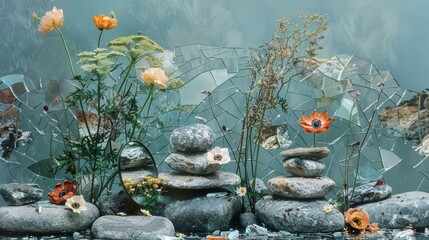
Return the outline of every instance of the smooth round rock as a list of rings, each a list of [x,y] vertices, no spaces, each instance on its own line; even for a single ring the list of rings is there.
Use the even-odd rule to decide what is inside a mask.
[[[207,157],[207,153],[197,154],[176,153],[172,153],[166,158],[165,162],[173,169],[177,171],[189,173],[194,174],[199,174],[203,175],[212,174],[220,170],[221,169],[221,165],[217,163],[209,164]]]
[[[92,223],[100,216],[99,211],[97,207],[90,203],[86,203],[87,210],[81,211],[81,213],[75,213],[63,205],[54,205],[42,206],[40,214],[37,212],[35,207],[29,205],[21,206],[14,206],[0,207],[0,232],[4,232],[24,234],[52,234],[71,233],[87,229],[87,228],[91,227]]]
[[[299,148],[289,149],[282,152],[281,154],[285,159],[296,158],[309,159],[316,160],[321,159],[328,156],[330,154],[330,150],[326,147],[311,147],[307,148]]]
[[[0,193],[5,201],[9,205],[16,206],[28,204],[36,202],[40,200],[43,194],[43,190],[36,184],[11,183],[6,184],[0,184]]]
[[[286,160],[283,164],[285,170],[294,176],[301,177],[316,177],[321,176],[325,169],[325,165],[322,163],[317,161],[309,160],[298,158],[293,158]]]
[[[326,212],[324,208],[331,205],[328,201],[318,199],[309,201],[278,199],[260,199],[255,206],[256,214],[260,221],[264,223],[269,229],[280,231],[281,230],[296,233],[307,233],[330,232],[341,231],[344,226],[344,218],[342,213],[336,208],[334,206],[330,212]]]
[[[176,229],[176,231],[185,233],[194,232],[210,233],[216,230],[229,230],[234,225],[234,221],[238,219],[238,216],[241,210],[241,197],[220,196],[222,197],[198,197],[193,199],[174,202],[175,203],[168,204],[165,210],[165,217],[172,221]]]
[[[174,188],[187,189],[207,189],[216,188],[224,186],[233,186],[241,184],[241,178],[237,175],[230,172],[226,172],[220,171],[210,175],[201,176],[193,175],[189,175],[181,173],[176,172],[166,173],[160,173],[158,176],[168,182],[168,187]]]
[[[268,189],[275,195],[285,197],[306,199],[311,198],[319,198],[323,197],[331,191],[335,186],[335,182],[328,177],[312,178],[290,177],[276,177],[268,181]]]
[[[159,239],[158,235],[174,236],[175,232],[175,229],[171,221],[164,217],[152,216],[102,216],[95,221],[92,226],[91,231],[95,238],[100,239],[125,239],[148,240]]]
[[[429,193],[417,191],[413,191],[394,195],[387,199],[381,201],[359,205],[358,208],[362,209],[368,213],[372,222],[378,223],[380,228],[401,229],[405,226],[411,225],[414,228],[424,228],[429,226]]]
[[[241,227],[245,228],[250,225],[256,224],[257,225],[261,225],[259,220],[255,214],[251,212],[247,212],[240,214],[239,221]]]
[[[202,152],[206,152],[212,148],[216,140],[215,135],[212,129],[207,126],[203,124],[195,124],[192,125],[181,127],[174,130],[171,134],[170,139],[170,143],[173,148],[177,151],[192,153]]]
[[[380,185],[376,185],[375,182],[370,183],[366,184],[356,187],[354,191],[353,197],[351,195],[352,191],[353,190],[349,189],[349,196],[352,197],[351,199],[351,203],[356,204],[360,204],[370,202],[379,201],[387,198],[391,196],[392,189],[389,185],[385,184]]]
[[[153,165],[153,159],[149,152],[144,148],[139,145],[128,145],[126,146],[125,146],[120,155],[120,164],[121,170],[130,169],[140,168],[148,166]]]

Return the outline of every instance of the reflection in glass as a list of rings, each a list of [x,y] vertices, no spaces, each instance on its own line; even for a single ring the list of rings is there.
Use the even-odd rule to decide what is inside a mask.
[[[147,148],[139,142],[128,142],[123,148],[120,153],[119,160],[119,170],[122,183],[124,189],[132,199],[144,209],[149,211],[153,215],[159,215],[161,200],[161,193],[165,185],[162,180],[157,178],[157,169],[153,157]]]

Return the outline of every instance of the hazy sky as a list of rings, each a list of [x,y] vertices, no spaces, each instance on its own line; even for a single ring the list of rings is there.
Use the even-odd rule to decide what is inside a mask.
[[[114,10],[119,21],[117,29],[104,33],[106,41],[115,37],[132,34],[139,31],[159,42],[162,46],[173,50],[175,46],[200,43],[248,48],[255,47],[271,38],[275,25],[274,20],[284,17],[297,18],[300,12],[310,13],[329,14],[330,22],[324,43],[325,48],[319,55],[328,59],[337,54],[352,54],[373,62],[381,70],[390,70],[400,85],[413,90],[421,90],[429,87],[429,79],[427,75],[429,67],[429,13],[429,1],[421,0],[404,1],[400,0],[300,0],[164,0],[107,1],[103,0],[65,0],[61,1],[47,0],[0,0],[0,11],[1,35],[0,50],[2,54],[0,61],[0,75],[19,73],[45,77],[61,77],[68,69],[58,69],[55,64],[67,65],[62,54],[62,45],[54,32],[41,37],[37,32],[37,22],[31,22],[30,17],[33,10],[40,15],[54,6],[64,9],[65,19],[63,30],[73,52],[93,49],[98,32],[91,23],[92,16],[102,13],[107,14]]]

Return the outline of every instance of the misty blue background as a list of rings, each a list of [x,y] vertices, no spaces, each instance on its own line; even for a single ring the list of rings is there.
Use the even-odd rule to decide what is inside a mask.
[[[37,31],[38,21],[31,22],[31,12],[36,12],[40,17],[54,6],[64,9],[65,20],[63,31],[76,62],[75,54],[81,51],[90,50],[95,47],[98,31],[92,24],[92,17],[101,13],[108,15],[112,9],[116,14],[119,23],[116,29],[105,32],[103,38],[105,42],[119,36],[134,34],[138,31],[149,36],[166,48],[173,50],[175,46],[199,43],[248,48],[258,46],[261,42],[268,41],[274,32],[275,20],[284,17],[298,18],[300,12],[310,13],[329,14],[331,20],[323,44],[325,49],[320,52],[320,57],[329,58],[337,54],[352,54],[373,62],[381,70],[390,70],[401,86],[418,91],[429,87],[429,79],[427,75],[429,67],[429,1],[421,0],[404,1],[400,0],[357,0],[353,1],[337,0],[176,0],[163,1],[159,0],[110,1],[104,0],[68,0],[64,1],[42,0],[0,0],[0,54],[0,76],[15,73],[47,78],[65,78],[70,75],[63,48],[57,33],[53,32],[41,36]]]

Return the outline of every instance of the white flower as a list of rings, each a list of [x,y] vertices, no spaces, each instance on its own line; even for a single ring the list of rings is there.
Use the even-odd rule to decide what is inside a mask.
[[[217,163],[218,164],[225,164],[229,162],[230,162],[230,160],[228,148],[221,148],[216,146],[216,147],[207,153],[207,157],[209,164]]]
[[[237,196],[244,197],[247,192],[246,188],[245,187],[241,187],[237,189],[236,188],[236,193],[239,195]]]
[[[142,214],[145,216],[152,216],[148,210],[141,209]]]
[[[69,208],[75,212],[79,213],[83,210],[87,210],[86,205],[85,207],[86,202],[83,197],[84,196],[80,195],[78,196],[74,196],[66,200],[65,206]]]
[[[331,212],[333,208],[333,206],[331,205],[326,205],[328,206],[324,206],[324,211],[327,213]]]

